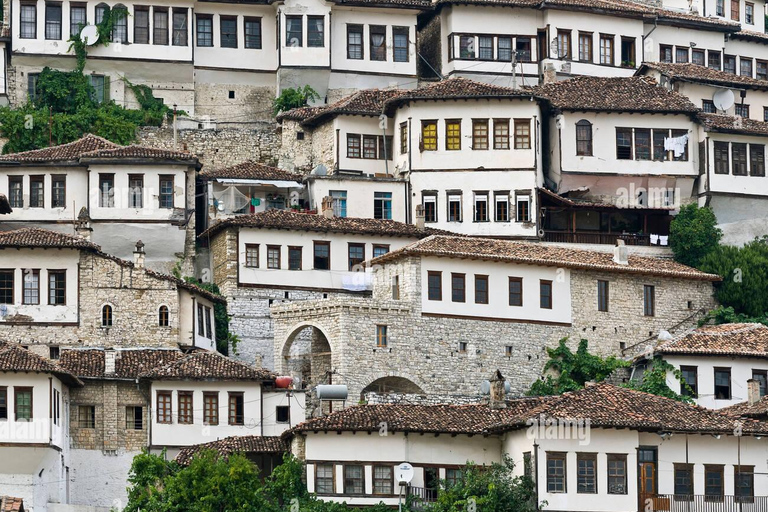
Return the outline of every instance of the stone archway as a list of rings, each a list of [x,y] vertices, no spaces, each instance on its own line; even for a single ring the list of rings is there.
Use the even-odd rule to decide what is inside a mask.
[[[395,376],[387,376],[378,378],[373,381],[363,388],[361,395],[361,400],[366,393],[373,392],[381,394],[393,393],[414,394],[424,394],[423,389],[411,380],[403,377]]]
[[[326,384],[330,382],[330,375],[332,371],[332,351],[329,339],[324,330],[315,324],[304,323],[292,329],[283,345],[281,367],[284,373],[293,377],[305,388],[313,387],[319,384]]]

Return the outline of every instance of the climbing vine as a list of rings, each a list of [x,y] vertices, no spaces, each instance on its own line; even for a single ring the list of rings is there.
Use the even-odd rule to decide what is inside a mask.
[[[642,379],[630,382],[624,385],[625,387],[676,400],[687,403],[693,403],[693,390],[684,380],[680,370],[662,358],[657,356],[651,360],[649,366],[642,375]],[[667,383],[667,378],[670,373],[681,384],[681,388],[687,390],[688,394],[684,395],[679,394],[672,390]]]

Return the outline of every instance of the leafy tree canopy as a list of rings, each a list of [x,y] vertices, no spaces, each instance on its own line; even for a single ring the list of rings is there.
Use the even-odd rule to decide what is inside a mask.
[[[754,317],[741,313],[736,313],[733,307],[720,306],[705,315],[698,323],[700,327],[707,324],[714,324],[716,325],[730,323],[761,323],[768,326],[768,315],[765,315]]]
[[[695,203],[681,207],[679,214],[672,221],[670,227],[670,241],[675,260],[686,265],[698,268],[703,258],[717,247],[722,237],[722,232],[717,226],[717,220],[712,209],[708,207],[699,208]]]
[[[650,363],[643,374],[642,379],[631,381],[625,384],[625,387],[636,390],[680,401],[688,403],[693,403],[693,399],[689,396],[684,396],[673,391],[667,384],[667,377],[670,372],[688,391],[693,391],[684,381],[680,370],[662,358],[657,356]]]
[[[276,115],[282,112],[286,112],[292,109],[306,106],[312,101],[320,99],[319,95],[310,85],[306,85],[302,88],[286,88],[281,93],[273,102],[273,113]]]

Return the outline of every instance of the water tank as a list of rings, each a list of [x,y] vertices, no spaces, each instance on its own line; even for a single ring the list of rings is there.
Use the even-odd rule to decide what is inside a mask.
[[[316,388],[316,394],[318,399],[323,400],[346,400],[348,397],[348,389],[346,385],[318,385]]]
[[[275,379],[275,387],[281,389],[287,389],[291,388],[293,382],[293,378],[289,376],[280,376]]]

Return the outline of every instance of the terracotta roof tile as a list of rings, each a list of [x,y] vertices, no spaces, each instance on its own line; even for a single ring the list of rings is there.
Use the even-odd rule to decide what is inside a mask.
[[[654,8],[652,16],[645,16],[646,21],[650,22],[656,19],[662,23],[673,24],[683,24],[701,26],[705,26],[713,29],[730,32],[738,31],[740,27],[739,23],[712,16],[702,16],[694,13],[684,12],[676,10],[660,8]]]
[[[686,97],[661,87],[651,77],[591,77],[581,76],[566,80],[534,87],[536,95],[546,98],[553,107],[560,110],[612,112],[682,113],[692,113],[698,110]]]
[[[710,326],[704,326],[684,333],[668,341],[663,342],[656,346],[653,352],[664,354],[688,354],[768,357],[768,326],[755,323],[736,323]]]
[[[742,417],[750,417],[764,420],[768,419],[768,396],[763,396],[755,403],[751,405],[746,401],[727,407],[720,409],[721,412],[735,416]]]
[[[363,7],[376,7],[383,8],[387,7],[392,8],[410,8],[422,10],[431,10],[433,7],[431,0],[331,0],[338,5],[349,5]]]
[[[288,210],[273,209],[257,213],[233,217],[215,224],[200,236],[212,236],[222,230],[232,227],[238,227],[264,229],[285,229],[318,232],[328,232],[421,238],[432,234],[445,232],[430,228],[418,229],[415,225],[389,220],[363,218],[341,217],[327,218],[320,214],[299,213]]]
[[[81,237],[34,227],[28,227],[10,231],[0,232],[0,248],[6,247],[21,248],[65,248],[99,250],[100,247]]]
[[[734,33],[730,36],[737,39],[742,39],[750,41],[764,43],[768,43],[768,34],[754,31],[745,30],[741,30]]]
[[[697,118],[698,122],[702,125],[705,131],[763,136],[768,136],[768,122],[721,114],[698,113]]]
[[[325,105],[321,106],[311,106],[295,108],[288,111],[282,112],[276,116],[276,120],[279,122],[285,119],[299,121],[303,121],[317,114],[327,108],[329,107]]]
[[[302,175],[252,161],[247,161],[236,165],[224,168],[206,170],[199,173],[200,178],[209,180],[218,178],[241,179],[269,180],[292,181],[302,182]]]
[[[273,380],[276,376],[267,369],[257,369],[217,353],[206,351],[201,351],[189,354],[166,365],[148,371],[141,374],[141,378],[156,380],[200,380],[255,381]]]
[[[730,87],[745,87],[765,89],[768,88],[768,81],[756,79],[751,77],[734,74],[691,63],[673,63],[645,62],[637,72],[636,75],[641,75],[646,69],[650,69],[658,71],[671,79],[697,83],[702,83],[716,85],[722,85]]]
[[[197,163],[197,158],[189,152],[146,147],[135,145],[131,145],[112,148],[104,148],[84,153],[80,155],[81,160],[113,159],[164,160],[169,160],[187,162],[193,161]]]
[[[82,382],[74,375],[68,371],[29,351],[16,343],[0,341],[0,371],[49,373],[55,375],[67,383],[78,387],[82,386]]]
[[[115,350],[115,373],[107,375],[105,371],[105,350],[96,348],[92,349],[65,349],[61,351],[58,366],[82,378],[96,378],[135,379],[140,375],[157,368],[165,366],[185,356],[181,351],[172,349],[121,349]]]
[[[289,448],[288,444],[279,437],[269,436],[234,436],[207,443],[190,446],[182,448],[174,460],[181,465],[188,465],[196,455],[205,450],[212,450],[218,453],[219,456],[226,457],[234,453],[272,453],[276,454],[288,452]]]
[[[6,196],[4,194],[0,194],[0,214],[7,214],[12,213],[12,207],[11,209],[10,203]]]
[[[120,148],[120,146],[105,139],[91,134],[87,134],[79,139],[70,143],[34,150],[4,155],[0,156],[0,163],[34,163],[63,162],[76,163],[80,156],[84,154],[95,150]]]
[[[434,235],[391,252],[372,260],[373,264],[384,263],[404,257],[413,256],[435,256],[473,259],[561,267],[565,268],[650,275],[709,281],[720,281],[720,276],[705,273],[670,260],[630,255],[626,266],[613,262],[613,254],[603,252],[582,250],[536,243],[471,237],[463,237]]]
[[[0,512],[24,512],[24,507],[22,498],[13,497],[9,496],[0,496]]]
[[[404,90],[390,89],[364,89],[347,96],[332,104],[320,107],[304,107],[297,112],[291,111],[279,115],[277,120],[288,119],[301,120],[304,125],[317,125],[327,119],[342,115],[379,116],[382,112],[385,101],[402,93]]]

